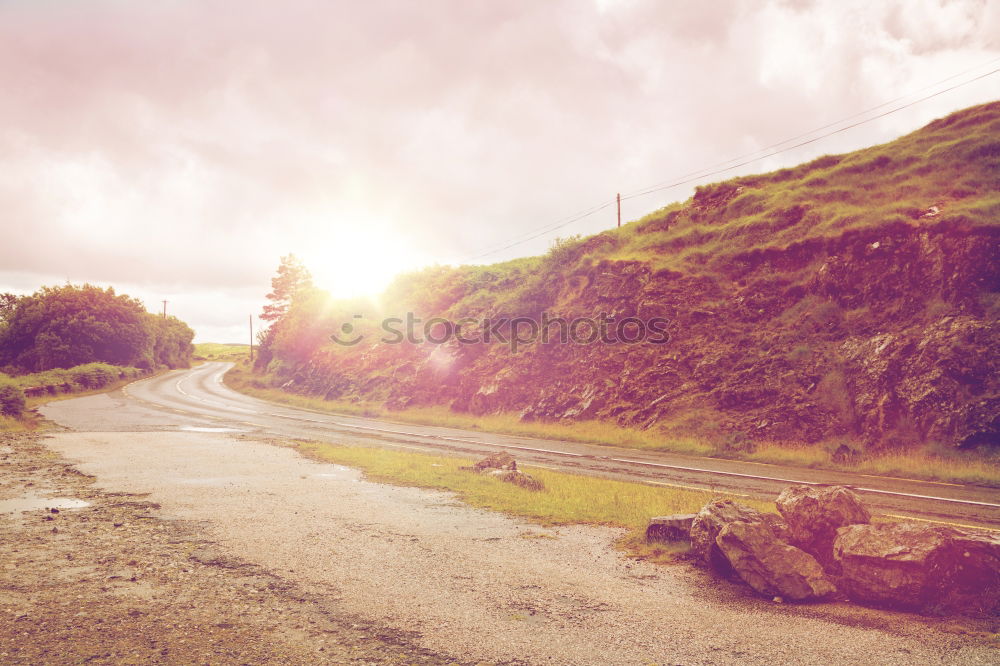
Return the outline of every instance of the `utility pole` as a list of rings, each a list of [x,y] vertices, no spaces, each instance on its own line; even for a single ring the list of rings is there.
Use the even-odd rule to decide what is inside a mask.
[[[167,299],[162,301],[163,305],[163,311],[162,316],[165,320],[166,316],[167,304],[168,303]]]
[[[621,196],[619,192],[616,197],[617,201],[617,225],[619,229],[621,226]]]
[[[253,363],[253,344],[254,340],[253,335],[253,325],[252,320],[253,316],[249,314],[250,336],[250,346],[249,353],[251,366]]]

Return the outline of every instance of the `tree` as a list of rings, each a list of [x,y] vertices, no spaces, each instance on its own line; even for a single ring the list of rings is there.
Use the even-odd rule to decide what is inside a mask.
[[[293,253],[281,258],[276,277],[271,279],[272,291],[265,296],[270,302],[264,306],[260,319],[272,323],[268,328],[258,333],[259,351],[255,364],[256,368],[263,368],[267,366],[273,355],[271,348],[283,322],[297,297],[310,292],[314,289],[311,274]]]
[[[21,297],[15,294],[7,292],[8,293],[0,293],[0,323],[8,321],[13,313],[17,304]]]
[[[189,366],[193,353],[192,341],[195,333],[187,324],[173,316],[164,318],[147,312],[147,321],[153,333],[153,343],[152,352],[155,363],[173,368]]]
[[[277,321],[284,317],[297,293],[313,288],[311,274],[293,253],[281,258],[276,277],[271,279],[272,291],[265,296],[271,303],[265,305],[260,319],[271,322]]]
[[[13,314],[20,297],[12,293],[0,293],[0,345],[5,337],[5,332],[9,325],[9,321]]]
[[[85,363],[98,361],[119,365],[150,365],[152,336],[145,320],[146,312],[141,302],[125,295],[116,294],[113,288],[103,289],[89,285],[81,286],[66,285],[61,287],[44,287],[33,294],[19,299],[7,322],[0,345],[0,364],[9,364],[27,371],[40,371],[59,367],[66,368]]]
[[[187,325],[173,317],[164,319],[148,313],[141,302],[124,294],[116,294],[113,288],[104,289],[87,284],[80,287],[68,284],[60,287],[44,287],[30,296],[19,297],[0,328],[0,365],[9,365],[19,370],[29,372],[68,367],[94,362],[149,368],[162,364],[175,367],[188,364],[191,356],[193,332]]]

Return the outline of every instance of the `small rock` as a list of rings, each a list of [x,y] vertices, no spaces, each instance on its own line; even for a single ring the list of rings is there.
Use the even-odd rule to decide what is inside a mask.
[[[518,470],[502,469],[488,471],[488,475],[498,479],[498,480],[513,484],[526,489],[536,491],[542,490],[544,486],[541,482],[527,474]]]
[[[472,468],[475,471],[480,472],[491,469],[516,471],[517,467],[516,462],[512,455],[506,452],[499,452],[483,459],[474,464]]]
[[[646,531],[646,542],[668,542],[686,540],[690,538],[690,529],[696,514],[677,514],[673,515],[651,518]]]

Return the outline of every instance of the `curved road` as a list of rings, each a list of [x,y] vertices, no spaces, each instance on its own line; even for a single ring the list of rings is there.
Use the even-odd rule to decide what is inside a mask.
[[[524,464],[598,476],[773,499],[787,485],[795,483],[818,484],[842,484],[854,487],[877,512],[938,522],[1000,529],[1000,489],[910,480],[698,457],[667,453],[503,435],[450,428],[403,424],[377,419],[336,415],[269,403],[236,392],[223,385],[222,377],[231,364],[215,362],[135,382],[107,396],[110,401],[92,403],[89,409],[79,409],[86,399],[50,403],[41,409],[45,416],[73,429],[98,431],[133,430],[241,431],[283,437],[418,450],[441,454],[474,457],[507,449]]]

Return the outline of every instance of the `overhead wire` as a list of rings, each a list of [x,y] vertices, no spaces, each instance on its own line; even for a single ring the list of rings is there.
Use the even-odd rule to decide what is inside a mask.
[[[709,176],[716,175],[813,143],[834,135],[887,116],[938,96],[965,86],[1000,72],[1000,67],[949,87],[911,101],[878,114],[783,148],[769,152],[763,152],[865,115],[918,93],[1000,61],[996,58],[948,77],[907,94],[879,104],[836,121],[734,158],[676,176],[674,180],[663,182],[622,195],[622,201],[648,195],[660,191],[695,182]],[[615,198],[552,223],[504,241],[504,245],[469,256],[463,261],[472,261],[507,250],[558,230],[616,204]]]

